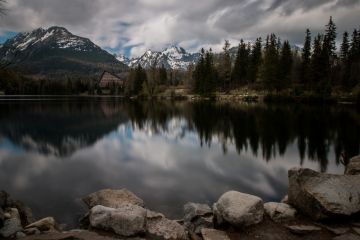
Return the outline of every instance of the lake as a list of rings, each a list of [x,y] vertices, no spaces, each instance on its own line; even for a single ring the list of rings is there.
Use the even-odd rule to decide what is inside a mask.
[[[266,201],[279,201],[287,192],[287,171],[292,167],[300,166],[331,173],[341,173],[345,170],[338,158],[344,150],[350,157],[359,154],[360,140],[360,112],[353,107],[344,105],[331,106],[243,104],[224,104],[208,102],[167,101],[155,102],[125,101],[119,98],[39,97],[0,97],[0,189],[6,190],[15,198],[21,200],[33,209],[36,218],[53,216],[61,223],[66,223],[70,227],[76,226],[78,219],[86,210],[81,198],[89,193],[105,188],[127,188],[144,200],[148,208],[161,212],[171,218],[182,218],[182,206],[188,201],[212,204],[226,191],[235,190],[259,196]]]

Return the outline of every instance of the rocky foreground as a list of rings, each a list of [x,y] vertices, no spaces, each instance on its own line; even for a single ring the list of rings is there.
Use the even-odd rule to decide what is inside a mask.
[[[62,231],[60,225],[56,223],[55,218],[49,217],[36,221],[32,217],[31,210],[19,201],[12,200],[10,196],[4,192],[0,192],[0,239],[49,240],[102,240],[121,239],[188,240],[270,239],[309,239],[360,240],[360,156],[352,158],[343,175],[338,175],[319,173],[309,169],[296,168],[289,170],[289,189],[288,194],[281,203],[269,202],[265,204],[261,198],[232,190],[222,195],[216,203],[211,207],[205,204],[193,203],[187,203],[184,207],[184,216],[182,220],[168,220],[164,215],[145,208],[145,202],[127,189],[115,190],[106,189],[91,194],[83,198],[84,203],[88,206],[89,211],[80,221],[81,229]]]

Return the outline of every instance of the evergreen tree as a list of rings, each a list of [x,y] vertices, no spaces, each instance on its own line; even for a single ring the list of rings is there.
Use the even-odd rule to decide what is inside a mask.
[[[225,40],[222,57],[220,65],[220,71],[219,71],[222,84],[223,90],[228,91],[229,89],[231,78],[231,65],[230,46],[231,46],[228,40]]]
[[[352,40],[350,45],[349,58],[349,63],[350,67],[349,74],[348,88],[351,88],[358,84],[360,84],[360,29],[358,30],[354,29],[352,36]]]
[[[284,41],[282,45],[280,60],[279,65],[280,66],[279,73],[280,81],[276,87],[277,90],[283,89],[291,84],[291,79],[293,58],[290,44],[288,41]]]
[[[163,63],[161,67],[159,70],[159,78],[160,78],[159,80],[160,84],[167,84],[167,71]]]
[[[309,29],[307,29],[306,32],[304,46],[302,50],[302,57],[301,76],[301,82],[306,85],[308,85],[310,80],[310,73],[311,55],[311,33]]]
[[[267,36],[266,44],[265,46],[264,61],[262,75],[262,79],[266,88],[270,90],[275,90],[273,89],[279,90],[280,85],[279,81],[279,61],[278,42],[275,34],[271,34],[270,36]]]
[[[326,55],[324,58],[324,54],[322,42],[323,36],[319,34],[318,35],[314,40],[313,47],[313,53],[311,59],[311,81],[310,85],[312,90],[314,90],[318,92],[321,88],[320,89],[320,84],[326,76],[326,70],[324,70],[324,65],[328,64],[326,63],[327,59]]]
[[[249,56],[249,50],[247,46],[241,38],[241,41],[239,45],[234,66],[232,73],[232,83],[237,86],[246,84],[248,82],[247,79],[248,75],[247,70],[248,72]]]
[[[340,54],[341,60],[343,64],[346,64],[349,56],[350,45],[349,40],[348,32],[345,31],[343,35],[343,40],[341,46]]]
[[[331,60],[330,58],[336,58],[336,36],[337,38],[336,30],[336,26],[331,16],[329,22],[326,26],[325,34],[323,44],[323,49],[328,55],[330,60]]]
[[[262,61],[262,40],[261,38],[257,38],[255,43],[253,47],[252,48],[249,58],[250,59],[248,73],[248,80],[251,84],[252,83],[256,82],[258,74]]]

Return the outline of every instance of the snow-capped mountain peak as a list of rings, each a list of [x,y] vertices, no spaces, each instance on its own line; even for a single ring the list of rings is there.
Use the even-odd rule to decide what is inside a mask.
[[[126,63],[131,67],[135,67],[140,64],[143,68],[159,67],[163,66],[168,69],[176,69],[185,70],[190,64],[194,64],[198,59],[200,55],[197,53],[189,53],[183,48],[176,45],[172,45],[160,52],[151,50],[147,50],[143,55],[137,58],[134,58]],[[125,61],[121,61],[125,63]]]

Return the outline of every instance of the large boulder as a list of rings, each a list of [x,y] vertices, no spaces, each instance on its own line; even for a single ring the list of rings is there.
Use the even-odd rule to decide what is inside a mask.
[[[209,229],[203,228],[201,231],[202,236],[204,240],[230,240],[230,239],[226,232],[221,231],[213,229]]]
[[[331,218],[335,218],[341,216],[350,216],[360,211],[360,175],[337,175],[321,173],[308,169],[294,168],[289,171],[289,203],[304,213],[316,220]]]
[[[240,227],[243,226],[247,226],[259,223],[263,220],[264,210],[263,201],[258,197],[234,191],[230,191],[222,195],[219,199],[214,205],[214,213],[217,223],[222,224],[223,222],[227,222],[234,226]]]
[[[35,228],[41,231],[56,231],[57,225],[57,224],[54,218],[52,217],[46,217],[48,218],[44,218],[26,226],[26,227],[24,228],[29,229]]]
[[[188,239],[187,234],[184,227],[177,222],[176,221],[167,219],[164,215],[151,211],[147,210],[146,227],[147,235],[151,238],[149,239],[164,240],[186,240]]]
[[[125,189],[115,190],[109,189],[105,189],[91,194],[83,198],[83,200],[85,203],[89,208],[90,209],[98,205],[99,205],[111,208],[117,208],[121,206],[121,205],[128,204],[138,205],[139,206],[143,208],[144,204],[143,200],[138,197],[133,193]]]
[[[202,227],[203,228],[213,228],[213,214],[211,208],[206,204],[188,203],[184,205],[184,225],[189,232],[194,232],[200,235]]]
[[[289,205],[284,203],[268,202],[269,203],[265,203],[264,206],[265,211],[270,217],[273,221],[277,222],[281,221],[285,221],[289,220],[294,219],[297,212],[296,209],[295,209]]]
[[[146,214],[146,210],[139,206],[131,204],[125,204],[116,209],[102,206],[99,205],[94,207],[90,210],[90,214],[89,218],[90,220],[90,224],[92,227],[108,231],[109,229],[119,235],[128,237],[129,236],[135,236],[141,234],[145,232]]]
[[[0,236],[6,238],[8,238],[14,235],[18,232],[23,230],[19,213],[17,209],[15,208],[11,208],[8,213],[10,214],[10,218],[6,220],[5,219],[4,225],[0,230]]]
[[[345,175],[360,175],[360,155],[352,158],[351,158],[349,163],[346,167],[345,171]]]

